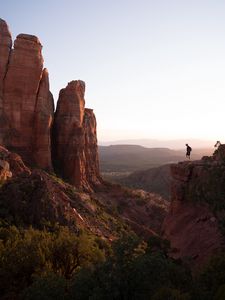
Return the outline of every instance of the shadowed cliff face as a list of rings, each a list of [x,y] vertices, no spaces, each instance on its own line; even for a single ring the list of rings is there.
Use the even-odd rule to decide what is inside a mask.
[[[173,250],[171,254],[173,257],[186,259],[191,262],[193,266],[198,266],[204,263],[211,256],[222,249],[224,246],[223,226],[225,218],[225,145],[220,145],[212,157],[203,157],[200,161],[186,162],[182,162],[171,166],[171,174],[173,179],[171,189],[171,204],[170,211],[164,222],[163,227],[164,237],[170,240]]]

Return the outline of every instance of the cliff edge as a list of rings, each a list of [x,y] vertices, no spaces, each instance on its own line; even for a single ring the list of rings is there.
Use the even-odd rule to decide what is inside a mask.
[[[166,217],[163,224],[163,235],[166,239],[170,240],[172,249],[171,254],[174,258],[180,258],[189,262],[194,266],[200,266],[207,261],[210,257],[222,250],[224,246],[225,202],[225,145],[220,145],[211,157],[204,157],[198,161],[186,161],[171,165],[171,174],[172,178],[171,193],[171,204],[169,213]]]

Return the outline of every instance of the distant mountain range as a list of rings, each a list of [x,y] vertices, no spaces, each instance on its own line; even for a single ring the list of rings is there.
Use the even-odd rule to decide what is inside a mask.
[[[180,161],[186,160],[185,153],[186,150],[184,146],[182,150],[172,150],[168,148],[148,148],[137,145],[112,145],[110,146],[99,146],[99,152],[100,166],[101,172],[117,172],[121,173],[130,172],[147,169],[154,167],[160,166],[165,164],[176,163]],[[195,149],[191,143],[191,145],[193,150],[191,156],[191,160],[197,160],[206,155],[212,155],[214,148],[201,148]]]
[[[213,148],[216,141],[209,140],[191,139],[179,139],[167,140],[147,139],[129,139],[125,140],[121,140],[104,142],[99,142],[99,145],[103,146],[118,145],[138,145],[149,148],[161,148],[180,149],[184,149],[186,143],[190,144],[192,148]]]

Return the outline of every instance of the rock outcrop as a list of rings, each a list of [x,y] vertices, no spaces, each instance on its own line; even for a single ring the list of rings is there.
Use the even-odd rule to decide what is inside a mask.
[[[80,80],[70,82],[66,88],[60,91],[59,99],[56,112],[54,116],[54,102],[53,97],[49,89],[49,80],[47,68],[43,68],[42,46],[39,40],[36,36],[24,34],[19,34],[14,43],[14,48],[12,48],[12,39],[6,22],[0,19],[0,143],[10,151],[18,153],[29,166],[41,168],[47,170],[53,170],[52,165],[53,163],[57,173],[77,187],[89,190],[100,183],[99,167],[96,132],[96,121],[92,110],[85,108],[84,94],[85,90],[85,83]],[[53,136],[52,135],[52,126],[54,117],[55,117]]]
[[[53,116],[54,110],[54,100],[52,95],[49,89],[49,80],[48,73],[47,69],[43,69],[42,75],[39,87],[38,95],[37,96],[34,114],[34,131],[32,144],[33,146],[33,159],[36,166],[40,166],[44,169],[51,169],[52,165],[51,152],[51,132],[53,120],[54,114]]]
[[[11,34],[5,21],[1,19],[0,20],[0,45],[1,43],[0,52],[0,96],[2,99],[3,90],[3,86],[4,78],[6,74],[9,58],[10,53],[12,45],[12,39]]]
[[[92,109],[89,109],[85,108],[84,121],[83,123],[85,139],[85,169],[86,179],[92,187],[94,186],[98,186],[101,181],[102,181],[100,177],[99,163],[98,148],[97,144],[96,119]]]
[[[4,130],[5,132],[5,117],[3,111],[3,92],[4,78],[5,78],[9,60],[10,53],[12,45],[12,39],[11,34],[5,21],[1,19],[0,20],[0,128],[1,126],[0,135],[0,144],[2,144],[3,140]]]
[[[212,255],[224,248],[224,232],[225,206],[225,145],[221,145],[212,157],[203,157],[202,160],[190,162],[188,161],[179,163],[171,166],[171,174],[173,179],[171,189],[171,204],[170,211],[165,220],[163,226],[164,237],[171,241],[172,250],[171,255],[176,258],[181,258],[191,262],[192,266],[200,266],[206,262]]]
[[[43,69],[43,59],[41,54],[42,46],[38,38],[34,36],[25,34],[19,34],[14,43],[14,47],[11,52],[3,84],[3,111],[4,119],[2,144],[10,150],[18,153],[22,156],[24,160],[32,165],[36,165],[41,168],[51,169],[50,148],[50,142],[49,127],[51,127],[51,121],[53,114],[53,109],[52,100],[49,96],[49,87],[47,71]],[[41,142],[41,159],[38,151],[40,151],[38,146]],[[43,122],[40,126],[40,121]]]
[[[85,83],[80,80],[69,82],[67,87],[60,91],[59,98],[55,115],[53,129],[53,157],[54,167],[57,173],[61,175],[66,180],[77,187],[91,190],[93,186],[100,184],[99,166],[97,146],[96,127],[96,121],[92,110],[88,109],[85,109],[85,102],[84,98],[85,88]]]

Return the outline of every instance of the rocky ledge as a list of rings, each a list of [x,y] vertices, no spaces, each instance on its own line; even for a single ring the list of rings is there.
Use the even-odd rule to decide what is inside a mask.
[[[225,219],[225,145],[220,145],[211,157],[203,157],[201,160],[192,162],[188,161],[178,163],[171,166],[172,183],[171,190],[171,204],[169,213],[164,220],[163,229],[163,233],[164,237],[170,240],[172,249],[171,255],[175,258],[180,258],[189,262],[194,266],[199,266],[206,262],[212,255],[224,249]]]

